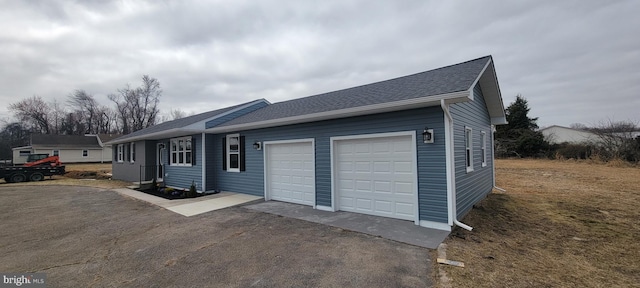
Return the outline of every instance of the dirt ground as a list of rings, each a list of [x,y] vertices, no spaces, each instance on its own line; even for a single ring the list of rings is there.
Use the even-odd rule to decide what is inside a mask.
[[[50,287],[431,287],[433,251],[380,238],[323,225],[259,212],[240,207],[234,207],[206,213],[191,217],[185,217],[144,202],[125,197],[106,189],[71,186],[18,186],[0,185],[0,217],[2,224],[0,231],[0,272],[45,272]]]
[[[131,185],[133,183],[129,182],[116,180],[111,180],[111,171],[112,167],[110,163],[83,163],[81,164],[65,164],[65,169],[67,173],[64,175],[57,175],[50,177],[45,177],[45,181],[35,182],[11,183],[7,183],[2,179],[0,179],[0,187],[29,186],[54,186],[67,185],[93,187],[104,188],[123,188]]]
[[[474,227],[472,232],[457,228],[445,242],[448,246],[447,259],[463,261],[466,267],[440,266],[451,280],[451,287],[640,287],[640,191],[640,168],[618,163],[612,165],[584,162],[540,160],[497,160],[497,186],[506,189],[506,192],[494,191],[464,218],[463,222]]]

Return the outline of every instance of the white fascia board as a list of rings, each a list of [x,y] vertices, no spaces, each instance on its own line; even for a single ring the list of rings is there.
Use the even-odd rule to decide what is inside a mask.
[[[27,149],[31,149],[33,147],[31,146],[20,146],[22,147],[17,147],[11,149],[13,150]]]
[[[132,137],[119,140],[107,142],[109,144],[119,144],[138,141],[147,140],[157,140],[176,137],[204,133],[203,129],[194,129],[174,128],[176,129],[171,129],[143,135],[137,136]]]
[[[469,90],[465,90],[451,93],[392,102],[349,108],[296,116],[242,124],[220,127],[214,127],[206,130],[207,133],[219,133],[263,128],[303,123],[342,118],[389,112],[418,108],[434,106],[439,106],[442,99],[454,102],[464,102],[469,101]]]
[[[508,124],[506,117],[492,117],[491,120],[491,124],[494,125],[501,125]]]

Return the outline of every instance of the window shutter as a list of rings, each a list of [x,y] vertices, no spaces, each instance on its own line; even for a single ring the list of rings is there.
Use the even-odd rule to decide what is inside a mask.
[[[240,150],[240,161],[239,165],[240,167],[240,171],[244,171],[246,170],[245,165],[245,136],[241,136],[239,142],[240,147],[239,152]]]
[[[227,152],[226,137],[222,137],[222,170],[227,170]]]
[[[117,150],[118,144],[115,144],[110,147],[112,147],[113,157],[113,162],[117,162]]]
[[[191,137],[191,164],[195,166],[196,164],[196,150],[197,152],[196,146],[196,142],[195,137]]]
[[[126,162],[130,161],[130,157],[129,148],[128,146],[130,146],[126,144],[124,145],[123,146],[123,153],[125,154],[124,157],[123,157]]]

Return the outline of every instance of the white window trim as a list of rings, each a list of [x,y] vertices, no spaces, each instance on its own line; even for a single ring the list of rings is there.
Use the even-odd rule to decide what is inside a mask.
[[[486,133],[485,131],[481,131],[481,154],[482,160],[481,167],[486,167],[487,165],[487,153],[486,146],[487,140]]]
[[[116,161],[119,163],[123,163],[124,161],[124,144],[118,144],[117,147],[117,157]]]
[[[230,135],[226,135],[226,148],[225,146],[226,153],[225,157],[226,157],[227,172],[240,172],[240,164],[241,166],[240,159],[241,159],[240,136],[239,134],[228,134]],[[236,168],[231,168],[231,154],[232,154],[230,150],[230,139],[234,137],[238,139],[238,151],[232,153],[238,155],[238,167]]]
[[[60,152],[59,154],[59,150],[52,150],[52,154],[50,155],[55,156],[59,156]],[[58,151],[58,155],[56,155],[56,153],[54,152]]]
[[[130,163],[134,163],[135,161],[135,142],[131,142],[129,145],[130,161]]]
[[[193,141],[193,139],[190,135],[186,137],[172,138],[169,144],[170,148],[169,157],[169,161],[171,166],[178,166],[191,167],[193,163],[186,163],[187,156],[187,152],[190,152],[192,156],[189,157],[189,158],[193,157],[193,142],[190,149],[187,150],[186,140]],[[184,150],[180,152],[179,147],[179,141],[185,141]],[[179,163],[179,155],[181,152],[183,155],[183,163]],[[177,142],[175,146],[178,151],[174,151],[173,148],[174,147],[173,142]],[[174,158],[173,156],[174,152],[176,154],[176,162],[174,162]]]
[[[464,136],[465,142],[465,160],[466,172],[470,172],[474,171],[473,158],[473,129],[470,127],[465,126],[465,132]]]

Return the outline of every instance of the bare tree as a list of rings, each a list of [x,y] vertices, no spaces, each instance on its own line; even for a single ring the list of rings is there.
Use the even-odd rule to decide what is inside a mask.
[[[110,94],[108,98],[116,104],[116,111],[123,133],[126,134],[155,125],[159,113],[158,104],[162,91],[158,80],[147,75],[143,75],[142,80],[143,82],[141,87],[131,89],[129,85],[122,89],[118,89],[118,94]]]
[[[30,130],[38,133],[49,134],[51,126],[50,119],[50,110],[48,106],[40,96],[34,95],[34,96],[9,105],[9,109],[14,113],[15,117],[27,125]]]
[[[77,120],[84,123],[87,130],[81,133],[98,133],[94,122],[99,112],[100,106],[93,96],[84,90],[78,89],[80,90],[75,90],[72,94],[68,96],[68,103],[74,110],[78,117]]]
[[[640,143],[637,138],[640,136],[640,128],[637,123],[630,121],[622,121],[616,122],[609,120],[600,122],[597,126],[588,129],[597,136],[598,140],[594,144],[601,149],[599,149],[600,156],[605,160],[609,160],[617,158],[633,162],[637,162],[640,161]]]

